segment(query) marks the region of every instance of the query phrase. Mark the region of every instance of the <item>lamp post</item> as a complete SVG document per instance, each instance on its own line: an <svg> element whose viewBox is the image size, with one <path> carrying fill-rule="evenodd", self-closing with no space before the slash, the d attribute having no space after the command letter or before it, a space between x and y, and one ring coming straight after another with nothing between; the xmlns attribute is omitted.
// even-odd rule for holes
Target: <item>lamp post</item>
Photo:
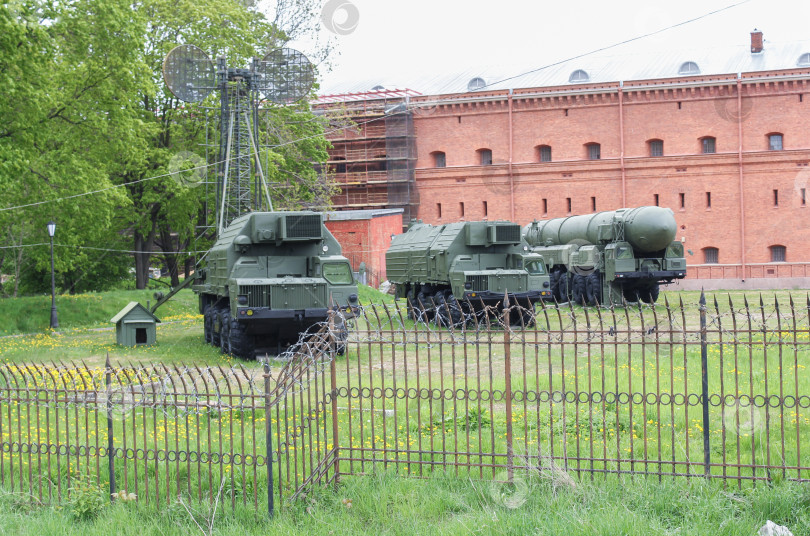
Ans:
<svg viewBox="0 0 810 536"><path fill-rule="evenodd" d="M56 225L52 220L47 224L47 228L50 239L51 267L52 299L50 324L50 328L54 329L59 327L58 323L56 303L55 302L55 279L53 239Z"/></svg>

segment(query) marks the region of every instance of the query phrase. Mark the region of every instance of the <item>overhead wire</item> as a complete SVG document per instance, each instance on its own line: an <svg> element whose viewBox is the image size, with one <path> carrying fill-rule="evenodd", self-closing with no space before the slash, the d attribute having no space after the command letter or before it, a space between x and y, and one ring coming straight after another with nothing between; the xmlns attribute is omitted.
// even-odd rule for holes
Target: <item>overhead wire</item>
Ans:
<svg viewBox="0 0 810 536"><path fill-rule="evenodd" d="M679 27L689 24L747 3L752 0L742 0L740 1L693 18L670 25L666 27L602 47L527 71L486 84L475 91L461 92L464 93L476 93L483 89L541 71L545 69L611 49ZM0 208L0 212L4 212L72 199L104 192L122 187L149 181L206 168L224 163L227 159L221 161L136 180L92 191L10 207ZM355 123L350 127L338 127L326 130L322 133L302 137L273 145L263 145L263 147L278 148L321 137L329 134L380 120L379 116ZM391 117L409 112L409 110L397 107L389 111L383 111L383 117ZM451 96L431 101L430 105L437 105L444 101L451 101ZM250 156L259 155L250 150Z"/></svg>

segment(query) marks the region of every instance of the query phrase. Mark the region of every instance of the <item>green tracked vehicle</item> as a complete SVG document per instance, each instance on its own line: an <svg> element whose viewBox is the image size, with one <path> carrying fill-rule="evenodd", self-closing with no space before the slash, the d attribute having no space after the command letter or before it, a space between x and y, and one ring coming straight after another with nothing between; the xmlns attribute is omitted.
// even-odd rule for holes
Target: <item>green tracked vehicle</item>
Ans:
<svg viewBox="0 0 810 536"><path fill-rule="evenodd" d="M677 228L672 209L655 206L644 206L635 208L533 222L523 228L523 238L532 246L531 251L542 256L550 270L551 284L555 299L560 302L571 300L579 304L621 304L624 300L631 302L642 301L652 303L657 300L661 284L666 284L686 276L686 262L682 243L674 240Z"/></svg>
<svg viewBox="0 0 810 536"><path fill-rule="evenodd" d="M225 352L252 359L256 353L280 353L284 347L297 341L300 334L316 324L327 320L330 304L340 309L338 332L345 338L346 330L342 320L352 315L358 302L358 292L348 260L341 253L341 246L324 225L322 214L310 212L255 212L236 218L221 234L207 256L205 267L196 273L192 288L198 294L200 311L204 316L204 334L206 342L217 345Z"/></svg>
<svg viewBox="0 0 810 536"><path fill-rule="evenodd" d="M550 280L542 256L528 251L528 246L521 238L520 225L504 221L490 222L482 221L454 223L438 226L415 222L405 233L395 236L386 254L386 269L388 280L396 284L396 297L408 299L415 307L430 311L440 325L452 325L460 322L470 307L477 310L501 304L507 291L511 301L531 310L538 300L551 298Z"/></svg>

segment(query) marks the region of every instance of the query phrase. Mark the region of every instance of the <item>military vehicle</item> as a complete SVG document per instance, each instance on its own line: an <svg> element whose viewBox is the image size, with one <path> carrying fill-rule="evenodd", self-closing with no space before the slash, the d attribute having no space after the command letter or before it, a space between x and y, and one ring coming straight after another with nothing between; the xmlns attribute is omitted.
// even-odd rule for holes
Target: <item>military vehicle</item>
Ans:
<svg viewBox="0 0 810 536"><path fill-rule="evenodd" d="M342 320L351 315L358 302L357 289L349 262L341 253L341 246L324 225L321 214L310 212L255 212L235 218L220 235L208 254L205 267L197 271L191 288L199 295L199 308L204 317L204 335L206 342L220 346L223 352L250 358L257 352L280 353L283 347L298 340L300 333L327 319L329 306L341 307L337 329L343 338L347 334Z"/></svg>
<svg viewBox="0 0 810 536"><path fill-rule="evenodd" d="M505 293L527 309L533 309L533 304L543 298L551 298L550 279L542 256L529 252L527 244L522 241L520 225L509 222L465 222L434 226L418 221L410 226L407 232L393 237L391 245L386 254L386 270L389 281L396 284L396 297L408 299L415 307L433 311L438 324L444 325L457 324L470 307L481 310L486 306L498 306L503 301Z"/></svg>
<svg viewBox="0 0 810 536"><path fill-rule="evenodd" d="M672 210L655 206L644 206L635 208L533 222L523 228L523 238L532 246L531 251L542 256L548 267L555 299L562 302L572 299L575 303L600 304L620 304L625 300L629 302L641 301L652 303L658 299L660 285L686 277L686 262L682 243L674 240L677 228Z"/></svg>

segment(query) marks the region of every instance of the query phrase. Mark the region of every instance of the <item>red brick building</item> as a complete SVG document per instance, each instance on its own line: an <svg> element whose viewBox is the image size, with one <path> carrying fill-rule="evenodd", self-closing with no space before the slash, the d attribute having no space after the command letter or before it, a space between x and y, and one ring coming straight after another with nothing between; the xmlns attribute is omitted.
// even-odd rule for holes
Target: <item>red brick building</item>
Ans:
<svg viewBox="0 0 810 536"><path fill-rule="evenodd" d="M497 84L473 77L466 92L416 95L380 91L362 95L363 100L378 102L387 113L381 119L364 117L359 135L395 115L412 117L413 134L404 138L405 153L414 155L412 168L404 167L415 188L404 201L409 205L404 218L416 217L431 223L487 219L509 219L525 225L528 221L645 205L670 206L677 216L678 236L695 255L688 258L688 280L681 285L714 288L810 287L810 213L807 204L810 169L810 43L762 44L762 33L753 32L750 46L716 50L676 52L652 58L646 56L586 58ZM344 191L334 199L341 209L341 195L364 188L361 181L346 185L345 174L337 173ZM379 198L374 206L403 206L403 198Z"/></svg>
<svg viewBox="0 0 810 536"><path fill-rule="evenodd" d="M385 280L385 254L391 241L392 235L403 231L402 209L371 209L369 210L350 210L326 213L325 224L329 230L341 244L344 254L350 261L353 271L358 272L360 281L376 288ZM364 269L361 274L361 262Z"/></svg>

